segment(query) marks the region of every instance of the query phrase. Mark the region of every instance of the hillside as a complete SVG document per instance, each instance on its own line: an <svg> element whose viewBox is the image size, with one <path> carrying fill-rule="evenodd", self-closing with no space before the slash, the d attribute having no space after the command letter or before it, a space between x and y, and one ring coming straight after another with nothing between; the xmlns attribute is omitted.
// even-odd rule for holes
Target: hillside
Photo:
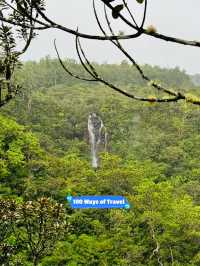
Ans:
<svg viewBox="0 0 200 266"><path fill-rule="evenodd" d="M122 96L99 84L78 82L63 72L57 60L46 58L38 62L27 62L16 75L16 79L22 83L25 88L17 98L0 110L0 174L1 180L0 193L1 215L0 226L2 246L0 260L5 265L73 266L77 265L140 266L145 265L154 266L158 265L158 260L162 260L163 265L200 266L199 244L200 238L199 183L200 169L200 109L184 101L177 103L141 103ZM129 210L114 209L110 210L72 210L64 197L69 193L76 195L125 195L132 206ZM119 65L97 65L101 73L108 79L129 91L136 93L138 90L145 95L152 95L153 90L139 78L134 69L124 61ZM108 143L107 150L101 153L100 168L92 169L87 122L90 113L96 113L101 117L108 133ZM176 88L180 88L188 93L197 92L188 75L178 69L162 69L145 65L144 69L152 78ZM70 68L81 73L81 67L77 63L68 60ZM162 96L158 91L156 95Z"/></svg>

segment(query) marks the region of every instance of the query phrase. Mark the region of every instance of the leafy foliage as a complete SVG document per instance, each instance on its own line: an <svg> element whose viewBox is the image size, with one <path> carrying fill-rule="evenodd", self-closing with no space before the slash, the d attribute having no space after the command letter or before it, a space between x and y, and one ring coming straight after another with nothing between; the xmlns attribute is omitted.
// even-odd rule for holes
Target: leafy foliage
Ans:
<svg viewBox="0 0 200 266"><path fill-rule="evenodd" d="M75 84L58 70L58 61L45 58L39 63L29 62L15 76L16 80L22 82L28 89L19 97L1 110L0 121L0 178L1 182L0 219L0 256L1 264L10 265L53 265L115 265L120 266L167 265L199 266L200 221L199 194L200 189L199 180L199 130L199 109L186 103L159 105L155 103L134 103L109 91L102 86L86 86L80 83ZM65 200L67 193L74 195L125 195L131 204L130 210L72 210ZM90 112L95 112L100 115L107 129L108 135L108 150L100 155L100 169L92 169L90 161L90 152L87 131L87 119ZM159 75L182 87L187 93L198 90L190 83L190 79L184 72L167 70L145 66L154 76ZM112 70L107 65L98 66L100 71L116 82L120 82L129 90L134 90L125 78L114 77ZM136 79L136 87L150 95L152 90ZM125 62L120 65L113 66L114 70L121 68L129 75L129 66ZM70 62L73 66L79 68L77 64ZM29 80L25 78L29 72Z"/></svg>

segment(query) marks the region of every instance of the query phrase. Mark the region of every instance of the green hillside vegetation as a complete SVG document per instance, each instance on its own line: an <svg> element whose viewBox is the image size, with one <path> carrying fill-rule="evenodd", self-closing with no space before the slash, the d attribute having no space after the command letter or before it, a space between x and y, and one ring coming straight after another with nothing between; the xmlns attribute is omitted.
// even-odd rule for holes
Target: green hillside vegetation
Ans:
<svg viewBox="0 0 200 266"><path fill-rule="evenodd" d="M75 79L67 74L63 69L57 59L53 59L48 56L38 61L40 62L30 61L26 62L23 66L18 72L18 77L25 81L27 86L33 88L37 89L42 87L47 88L55 85L62 84L69 85L67 86L82 84L83 81ZM125 60L118 64L100 64L93 62L94 67L96 68L101 75L112 82L126 86L128 85L132 87L141 85L145 85L145 83L140 76L137 70ZM193 83L191 77L177 67L173 69L161 68L157 66L144 65L142 68L145 73L153 80L158 80L170 86L174 86L177 88L188 88L193 86ZM73 72L82 76L86 76L85 72L82 66L73 59L67 59L63 61L68 67ZM88 83L84 82L84 84L88 86L89 84L93 87L95 83Z"/></svg>
<svg viewBox="0 0 200 266"><path fill-rule="evenodd" d="M74 80L63 71L58 61L47 57L39 62L27 62L16 74L16 79L25 86L17 98L1 109L0 118L0 207L0 259L1 265L77 266L81 265L90 266L146 266L167 265L180 266L200 266L200 181L200 109L184 101L177 103L143 103L134 101L122 96L99 84L85 83ZM95 65L107 79L129 91L137 93L138 90L148 97L163 96L159 92L155 95L149 85L144 83L133 68L124 61L119 65ZM74 195L125 195L131 204L130 210L72 210L65 199L68 192ZM101 153L101 165L96 171L91 167L90 148L87 129L87 119L90 112L96 112L102 119L108 131L108 149ZM163 69L144 65L144 71L153 79L168 85L171 89L180 88L189 94L194 92L198 95L198 88L194 86L187 74L179 69ZM65 60L73 71L85 75L79 64L72 60Z"/></svg>

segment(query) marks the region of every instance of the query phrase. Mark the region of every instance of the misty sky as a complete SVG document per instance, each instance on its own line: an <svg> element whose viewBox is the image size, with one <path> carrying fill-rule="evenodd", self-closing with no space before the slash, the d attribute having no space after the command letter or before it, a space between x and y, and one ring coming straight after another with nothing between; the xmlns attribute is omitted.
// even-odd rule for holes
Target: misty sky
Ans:
<svg viewBox="0 0 200 266"><path fill-rule="evenodd" d="M194 40L200 40L200 24L199 20L200 0L149 0L148 14L145 26L151 25L155 25L159 33L167 34L178 37ZM189 73L200 73L200 48L190 47L184 47L180 45L166 42L149 37L143 36L137 39L127 41L123 41L124 46L134 57L138 63L145 64L158 65L164 67L173 67L178 66L182 69L184 69ZM78 26L80 31L86 33L95 34L100 33L94 19L94 15L92 9L92 0L46 0L48 15L56 21L74 29ZM56 56L53 45L54 38L56 38L58 47L63 58L73 58L77 59L76 52L74 48L74 38L70 35L57 30L41 31L39 36L33 42L29 50L23 58L25 60L37 60L47 55L54 57ZM83 46L89 58L94 61L111 63L114 62L119 62L125 58L111 44L104 41L99 42L90 40L82 40ZM125 31L125 33L131 33L131 30L117 20L112 21L115 29ZM140 7L135 0L127 0L138 15L138 22L140 19ZM100 16L103 14L99 0L96 0ZM120 0L116 0L116 3L120 3Z"/></svg>

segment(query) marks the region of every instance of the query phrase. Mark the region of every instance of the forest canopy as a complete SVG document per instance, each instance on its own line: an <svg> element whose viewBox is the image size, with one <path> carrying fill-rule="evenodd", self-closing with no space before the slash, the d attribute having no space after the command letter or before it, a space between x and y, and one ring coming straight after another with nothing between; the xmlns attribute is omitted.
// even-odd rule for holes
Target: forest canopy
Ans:
<svg viewBox="0 0 200 266"><path fill-rule="evenodd" d="M26 88L23 93L1 109L0 124L0 175L1 179L0 196L1 211L0 220L1 231L0 260L3 265L117 265L190 265L198 266L200 262L199 249L200 216L199 179L200 170L199 138L200 134L199 109L184 102L161 105L157 103L134 103L129 99L107 90L103 85L93 86L89 83L81 82L75 83L73 78L67 78L58 61L47 57L38 62L27 62L15 76ZM69 193L76 195L125 195L132 206L129 210L72 210L64 197ZM106 152L102 152L100 169L91 168L90 148L87 129L87 119L90 112L96 112L102 118L108 133L108 147ZM119 65L95 65L101 72L114 82L122 84L129 91L139 89L145 93L146 88L143 82L127 63L123 62ZM198 93L198 89L191 81L191 77L178 69L163 69L147 65L143 67L155 78L159 78L173 86L182 88L187 93ZM81 66L73 61L67 59L67 63L81 72ZM119 76L123 72L135 76L129 83L123 75ZM134 80L136 86L131 86ZM40 242L38 236L42 237Z"/></svg>

